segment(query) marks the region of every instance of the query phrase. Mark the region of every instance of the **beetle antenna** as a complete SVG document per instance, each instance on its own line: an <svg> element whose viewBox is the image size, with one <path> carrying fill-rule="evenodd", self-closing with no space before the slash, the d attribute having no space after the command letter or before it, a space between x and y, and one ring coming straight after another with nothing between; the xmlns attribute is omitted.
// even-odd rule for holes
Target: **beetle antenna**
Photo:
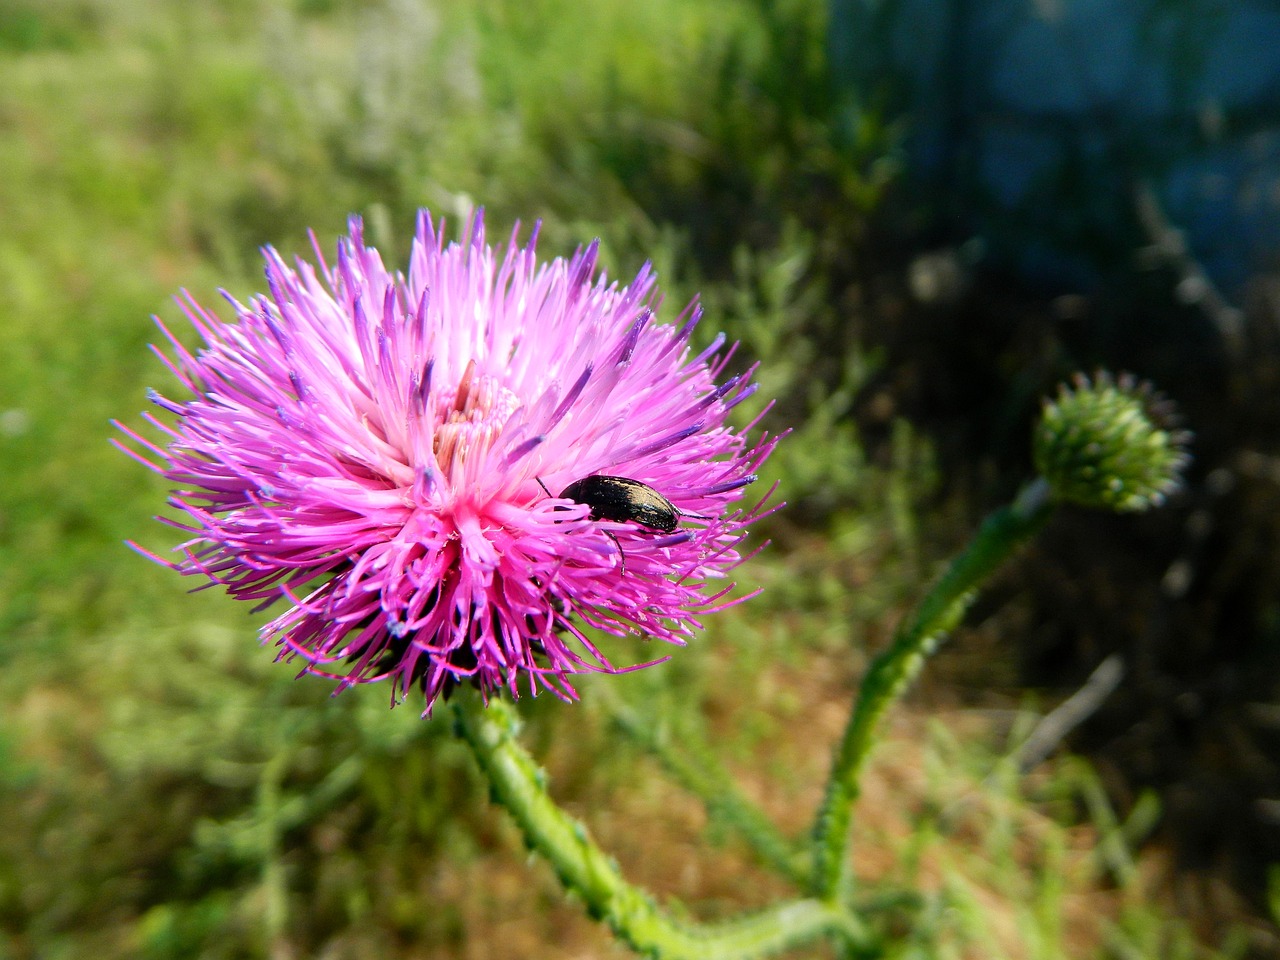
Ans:
<svg viewBox="0 0 1280 960"><path fill-rule="evenodd" d="M543 482L539 477L535 477L536 481L546 494L548 498L553 498L550 492Z"/></svg>
<svg viewBox="0 0 1280 960"><path fill-rule="evenodd" d="M703 515L677 509L676 510L680 517L685 517L707 521L713 520L714 518L709 516Z"/></svg>

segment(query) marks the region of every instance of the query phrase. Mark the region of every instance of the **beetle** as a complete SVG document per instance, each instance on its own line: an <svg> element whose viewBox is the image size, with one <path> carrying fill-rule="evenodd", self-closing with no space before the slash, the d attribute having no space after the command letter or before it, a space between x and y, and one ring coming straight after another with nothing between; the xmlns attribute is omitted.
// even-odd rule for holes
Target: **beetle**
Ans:
<svg viewBox="0 0 1280 960"><path fill-rule="evenodd" d="M634 479L600 474L594 474L571 483L561 492L560 497L589 506L589 519L635 523L647 529L668 534L675 530L682 512L654 488ZM622 561L621 571L625 574L625 555L616 536L606 529L605 533L618 548ZM549 496L546 486L538 479L538 483Z"/></svg>
<svg viewBox="0 0 1280 960"><path fill-rule="evenodd" d="M675 530L681 513L668 499L651 487L639 481L623 477L595 474L570 483L559 496L590 507L590 519L632 522L659 532L670 533Z"/></svg>

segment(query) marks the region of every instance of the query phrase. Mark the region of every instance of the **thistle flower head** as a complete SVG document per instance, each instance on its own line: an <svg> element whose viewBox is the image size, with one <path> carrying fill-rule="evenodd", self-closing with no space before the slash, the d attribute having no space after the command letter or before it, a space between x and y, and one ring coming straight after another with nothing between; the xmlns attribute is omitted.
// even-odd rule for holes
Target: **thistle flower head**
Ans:
<svg viewBox="0 0 1280 960"><path fill-rule="evenodd" d="M333 263L287 265L273 249L265 250L267 294L233 305L235 322L223 322L186 295L180 303L205 345L191 354L166 330L172 358L157 350L189 394L185 399L151 398L170 418L147 417L168 439L157 445L122 427L149 454L129 451L178 486L169 502L184 518L167 521L188 534L170 568L223 585L234 598L288 607L261 630L261 638L306 663L303 672L337 678L341 686L390 678L395 700L420 686L427 708L454 683L574 696L571 674L615 670L585 629L683 644L706 613L727 605L725 575L741 562L744 531L765 506L734 507L776 441L763 438L753 444L724 422L730 409L753 392L748 372L717 384L731 354L721 339L696 355L688 343L700 313L695 303L672 325L656 323L657 291L648 265L625 287L597 275L597 246L542 265L514 233L502 253L486 245L483 216L477 215L459 242L448 243L422 211L406 275L389 272L354 218ZM596 474L636 481L670 506L672 524L646 524L616 506L604 510L559 493Z"/></svg>
<svg viewBox="0 0 1280 960"><path fill-rule="evenodd" d="M1140 511L1159 504L1180 485L1183 470L1190 460L1185 448L1190 434L1176 428L1172 404L1153 391L1150 385L1124 373L1117 379L1102 370L1093 379L1077 374L1073 388L1063 384L1056 399L1046 401L1033 441L1034 463L1057 499L1118 511Z"/></svg>

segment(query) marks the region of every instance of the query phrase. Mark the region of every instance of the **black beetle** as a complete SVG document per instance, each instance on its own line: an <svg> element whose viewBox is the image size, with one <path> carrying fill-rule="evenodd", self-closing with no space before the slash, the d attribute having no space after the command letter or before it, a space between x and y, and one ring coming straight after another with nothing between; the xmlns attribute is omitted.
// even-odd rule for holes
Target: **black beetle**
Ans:
<svg viewBox="0 0 1280 960"><path fill-rule="evenodd" d="M663 533L671 533L676 529L680 515L708 519L695 514L685 514L677 508L668 499L646 484L629 478L599 474L594 474L569 484L559 496L590 507L590 520L605 520L636 523L647 529ZM625 574L625 555L614 533L603 531L617 546L622 559L621 571ZM550 495L542 481L538 479L539 485Z"/></svg>
<svg viewBox="0 0 1280 960"><path fill-rule="evenodd" d="M633 522L647 528L669 534L676 529L680 512L671 502L651 487L639 481L628 478L596 474L571 483L561 492L560 497L589 506L591 520L608 520L620 522Z"/></svg>

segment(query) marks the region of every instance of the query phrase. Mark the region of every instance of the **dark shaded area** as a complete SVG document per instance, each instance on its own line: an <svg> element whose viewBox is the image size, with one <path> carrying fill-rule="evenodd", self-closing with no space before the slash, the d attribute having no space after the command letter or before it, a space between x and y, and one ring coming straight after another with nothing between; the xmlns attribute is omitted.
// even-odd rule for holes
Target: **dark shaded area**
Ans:
<svg viewBox="0 0 1280 960"><path fill-rule="evenodd" d="M848 283L859 309L858 337L887 351L881 374L864 396L857 415L870 445L887 441L887 414L907 417L935 441L949 495L966 501L972 522L1010 495L1029 470L1029 432L1041 400L1077 370L1130 370L1151 381L1178 404L1184 426L1195 432L1188 487L1163 508L1142 516L1109 516L1068 507L982 601L971 622L998 614L1018 623L1000 642L1016 645L1016 669L993 680L1011 694L1034 687L1052 702L1072 694L1107 655L1121 653L1127 673L1119 690L1067 744L1097 763L1123 813L1144 789L1157 789L1165 812L1156 842L1168 844L1182 868L1228 880L1266 917L1267 871L1280 854L1280 595L1280 327L1273 280L1254 278L1240 344L1228 345L1202 307L1181 304L1175 294L1178 277L1130 258L1085 294L1038 288L1007 273L965 267L948 302L924 304L912 295L911 279L929 239L889 237L873 245L880 255ZM957 678L980 698L993 682L989 662L978 676L962 665ZM931 258L958 259L958 251L939 247ZM956 529L955 546L967 535Z"/></svg>
<svg viewBox="0 0 1280 960"><path fill-rule="evenodd" d="M948 496L966 504L970 524L1011 495L1030 468L1030 430L1041 398L1077 371L1132 371L1175 401L1195 438L1188 487L1165 508L1140 517L1110 517L1067 508L982 601L970 621L997 615L1017 624L999 642L1016 646L1016 668L1001 667L996 649L979 672L956 662L956 682L972 684L975 700L996 684L1015 697L1029 686L1056 700L1073 693L1105 657L1118 652L1127 667L1122 687L1068 744L1096 762L1123 812L1145 788L1158 790L1164 811L1159 837L1187 869L1231 881L1266 916L1267 872L1280 858L1280 446L1280 300L1273 277L1275 224L1271 193L1280 91L1274 56L1275 7L1200 0L1031 6L1002 0L880 4L832 0L829 44L838 108L903 118L904 171L855 259L832 263L832 298L846 310L856 340L884 351L880 374L861 396L855 414L872 456L886 456L894 417L904 416L934 440Z"/></svg>

